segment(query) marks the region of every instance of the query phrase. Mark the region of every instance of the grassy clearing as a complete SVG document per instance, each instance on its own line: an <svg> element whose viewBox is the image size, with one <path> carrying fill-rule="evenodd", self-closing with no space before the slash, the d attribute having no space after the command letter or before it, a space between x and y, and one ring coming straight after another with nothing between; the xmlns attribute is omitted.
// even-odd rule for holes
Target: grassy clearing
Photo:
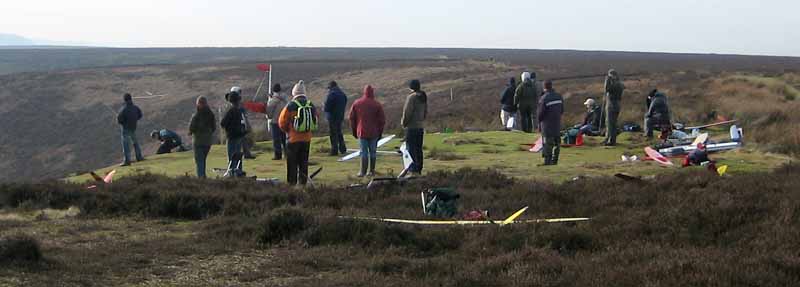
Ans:
<svg viewBox="0 0 800 287"><path fill-rule="evenodd" d="M624 153L643 155L642 147L645 143L638 134L622 134L620 146L609 148L600 146L601 138L588 138L585 147L562 148L560 166L550 167L536 167L542 160L540 155L523 151L520 144L533 143L538 136L515 132L483 132L479 133L427 134L425 140L425 172L463 168L488 169L495 170L516 178L546 180L560 182L579 176L602 176L622 172L643 175L650 175L673 171L650 162L622 163L619 157ZM313 139L311 159L312 169L323 166L324 170L314 182L331 185L340 185L364 181L354 176L359 169L360 161L337 162L338 157L332 157L327 154L328 143L326 137ZM149 157L147 161L128 167L111 167L98 170L99 175L115 168L119 177L148 173L172 176L194 176L193 155L189 152ZM712 156L728 166L733 174L749 171L768 170L791 160L786 157L761 153L748 149L719 154ZM257 146L257 160L245 160L245 169L250 176L285 179L285 161L271 161L270 142L259 142ZM379 155L377 171L384 175L398 174L402 169L402 161L399 156ZM209 157L209 167L225 167L227 162L224 146L214 146ZM398 138L380 149L391 151L397 150L402 142ZM89 175L80 175L67 179L74 182L82 182L89 179ZM357 148L357 142L348 137L348 147ZM724 140L724 130L716 130L717 139Z"/></svg>

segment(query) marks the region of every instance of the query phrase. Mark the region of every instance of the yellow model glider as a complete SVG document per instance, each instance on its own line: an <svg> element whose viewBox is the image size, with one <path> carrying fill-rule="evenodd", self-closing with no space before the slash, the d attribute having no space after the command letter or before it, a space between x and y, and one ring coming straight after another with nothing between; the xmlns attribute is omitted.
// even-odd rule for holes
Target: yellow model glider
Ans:
<svg viewBox="0 0 800 287"><path fill-rule="evenodd" d="M419 225L481 225L494 224L502 226L509 224L536 223L549 223L572 222L587 221L591 218L559 218L543 219L521 220L514 220L523 214L529 207L526 206L513 214L501 222L490 220L418 220L396 219L386 218L364 217L357 217L339 216L339 218L358 220L362 220L386 222Z"/></svg>

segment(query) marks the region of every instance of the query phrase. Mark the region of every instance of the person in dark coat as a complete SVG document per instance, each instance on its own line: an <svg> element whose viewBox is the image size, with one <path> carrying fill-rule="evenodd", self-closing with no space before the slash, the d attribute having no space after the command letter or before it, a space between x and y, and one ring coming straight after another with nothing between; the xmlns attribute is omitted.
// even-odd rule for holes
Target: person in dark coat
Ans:
<svg viewBox="0 0 800 287"><path fill-rule="evenodd" d="M405 131L405 139L408 150L413 162L409 168L408 173L409 176L421 175L423 167L423 150L425 127L425 122L427 115L427 94L422 90L420 80L410 80L409 87L412 93L407 96L402 115L401 124Z"/></svg>
<svg viewBox="0 0 800 287"><path fill-rule="evenodd" d="M245 116L242 111L241 104L241 97L238 91L237 87L233 87L230 93L226 94L226 99L231 105L221 120L220 125L225 131L227 139L227 150L229 162L227 171L224 176L227 177L241 177L245 176L243 169L243 149L242 145L245 137L249 131Z"/></svg>
<svg viewBox="0 0 800 287"><path fill-rule="evenodd" d="M590 98L583 102L587 109L587 113L582 123L579 128L580 132L585 135L590 136L595 136L599 134L599 130L602 114L601 108L594 99Z"/></svg>
<svg viewBox="0 0 800 287"><path fill-rule="evenodd" d="M513 120L516 121L516 116L517 108L514 102L515 93L516 89L516 82L514 77L511 77L501 96L501 109L500 116L502 124L504 130L508 131L511 130L509 126L513 127L515 125L513 123L509 123L509 120Z"/></svg>
<svg viewBox="0 0 800 287"><path fill-rule="evenodd" d="M206 160L214 140L214 133L216 129L216 121L215 116L209 106L206 98L201 96L196 99L196 113L192 115L189 127L189 135L192 136L192 140L197 176L200 178L206 178Z"/></svg>
<svg viewBox="0 0 800 287"><path fill-rule="evenodd" d="M140 146L136 137L137 122L142 119L143 115L139 107L133 104L132 98L129 93L125 93L123 98L124 100L124 105L117 115L117 121L121 128L121 135L124 158L124 160L121 166L127 166L131 164L130 155L130 145L132 144L134 148L136 160L141 161L145 160L142 154Z"/></svg>
<svg viewBox="0 0 800 287"><path fill-rule="evenodd" d="M541 87L537 82L535 73L529 72L524 72L521 76L522 83L520 83L515 91L515 106L517 107L520 118L522 131L528 133L532 133L535 128L535 120L537 112L537 104L542 93Z"/></svg>
<svg viewBox="0 0 800 287"><path fill-rule="evenodd" d="M610 69L605 80L605 115L606 137L603 143L607 146L612 146L616 145L616 140L618 132L617 122L621 108L621 101L625 88L621 78L616 70Z"/></svg>
<svg viewBox="0 0 800 287"><path fill-rule="evenodd" d="M183 145L182 139L176 132L166 129L160 130L155 130L150 133L151 137L161 142L156 154L162 154L171 153L173 149L177 149L178 152L182 152L187 150Z"/></svg>
<svg viewBox="0 0 800 287"><path fill-rule="evenodd" d="M328 86L328 94L325 101L324 110L325 115L329 123L331 148L330 155L335 157L339 154L346 154L347 150L342 131L342 124L344 119L344 115L347 104L347 97L335 81L331 81Z"/></svg>
<svg viewBox="0 0 800 287"><path fill-rule="evenodd" d="M359 177L375 175L377 156L377 144L383 134L386 119L382 105L375 100L374 89L369 85L365 86L362 98L355 101L351 108L349 115L350 124L353 136L359 140L361 151L361 169L358 175Z"/></svg>
<svg viewBox="0 0 800 287"><path fill-rule="evenodd" d="M273 92L267 103L266 110L267 117L269 121L270 131L272 136L274 156L272 160L282 160L286 146L287 136L280 128L279 123L280 114L284 108L288 105L288 98L286 94L282 93L282 89L280 84L275 84L273 87Z"/></svg>
<svg viewBox="0 0 800 287"><path fill-rule="evenodd" d="M645 114L643 124L643 126L646 130L646 128L648 124L648 120L646 115L649 110L651 104L653 99L655 96L655 94L659 92L657 89L653 89L650 93L649 92L646 99Z"/></svg>
<svg viewBox="0 0 800 287"><path fill-rule="evenodd" d="M671 114L666 95L661 92L657 92L652 99L651 104L645 116L646 127L646 135L648 139L653 139L653 130L657 128L662 131L662 138L666 139L671 130Z"/></svg>
<svg viewBox="0 0 800 287"><path fill-rule="evenodd" d="M561 127L561 118L564 112L564 105L562 96L554 91L552 81L548 80L544 85L545 92L543 97L539 100L538 107L539 112L538 117L540 131L542 132L543 146L542 154L544 159L544 165L557 165L560 152L560 147L561 139L560 135Z"/></svg>

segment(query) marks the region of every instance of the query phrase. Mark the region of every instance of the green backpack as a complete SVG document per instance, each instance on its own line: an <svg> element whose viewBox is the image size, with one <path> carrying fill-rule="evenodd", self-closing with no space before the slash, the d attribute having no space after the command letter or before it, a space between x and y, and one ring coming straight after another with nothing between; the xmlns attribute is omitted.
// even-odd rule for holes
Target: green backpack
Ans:
<svg viewBox="0 0 800 287"><path fill-rule="evenodd" d="M298 107L297 112L294 118L293 123L293 127L295 131L300 132L309 132L317 130L317 119L313 112L314 107L310 100L307 100L304 105L300 102L296 100L292 102Z"/></svg>
<svg viewBox="0 0 800 287"><path fill-rule="evenodd" d="M428 194L423 193L425 196L425 206L424 210L426 215L441 218L451 218L457 214L458 210L457 204L460 196L453 188L433 188L426 193Z"/></svg>

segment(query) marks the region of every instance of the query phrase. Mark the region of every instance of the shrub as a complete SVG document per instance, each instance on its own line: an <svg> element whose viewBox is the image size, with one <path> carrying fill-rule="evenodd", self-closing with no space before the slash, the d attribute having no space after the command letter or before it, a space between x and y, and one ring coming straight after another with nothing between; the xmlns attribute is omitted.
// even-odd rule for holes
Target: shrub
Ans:
<svg viewBox="0 0 800 287"><path fill-rule="evenodd" d="M313 224L313 219L302 210L290 208L280 209L271 212L260 224L261 229L257 241L262 244L271 244L292 238L295 235L300 233Z"/></svg>
<svg viewBox="0 0 800 287"><path fill-rule="evenodd" d="M33 238L24 236L20 236L18 237L11 237L0 239L0 264L13 263L35 263L40 262L43 258L38 241Z"/></svg>

